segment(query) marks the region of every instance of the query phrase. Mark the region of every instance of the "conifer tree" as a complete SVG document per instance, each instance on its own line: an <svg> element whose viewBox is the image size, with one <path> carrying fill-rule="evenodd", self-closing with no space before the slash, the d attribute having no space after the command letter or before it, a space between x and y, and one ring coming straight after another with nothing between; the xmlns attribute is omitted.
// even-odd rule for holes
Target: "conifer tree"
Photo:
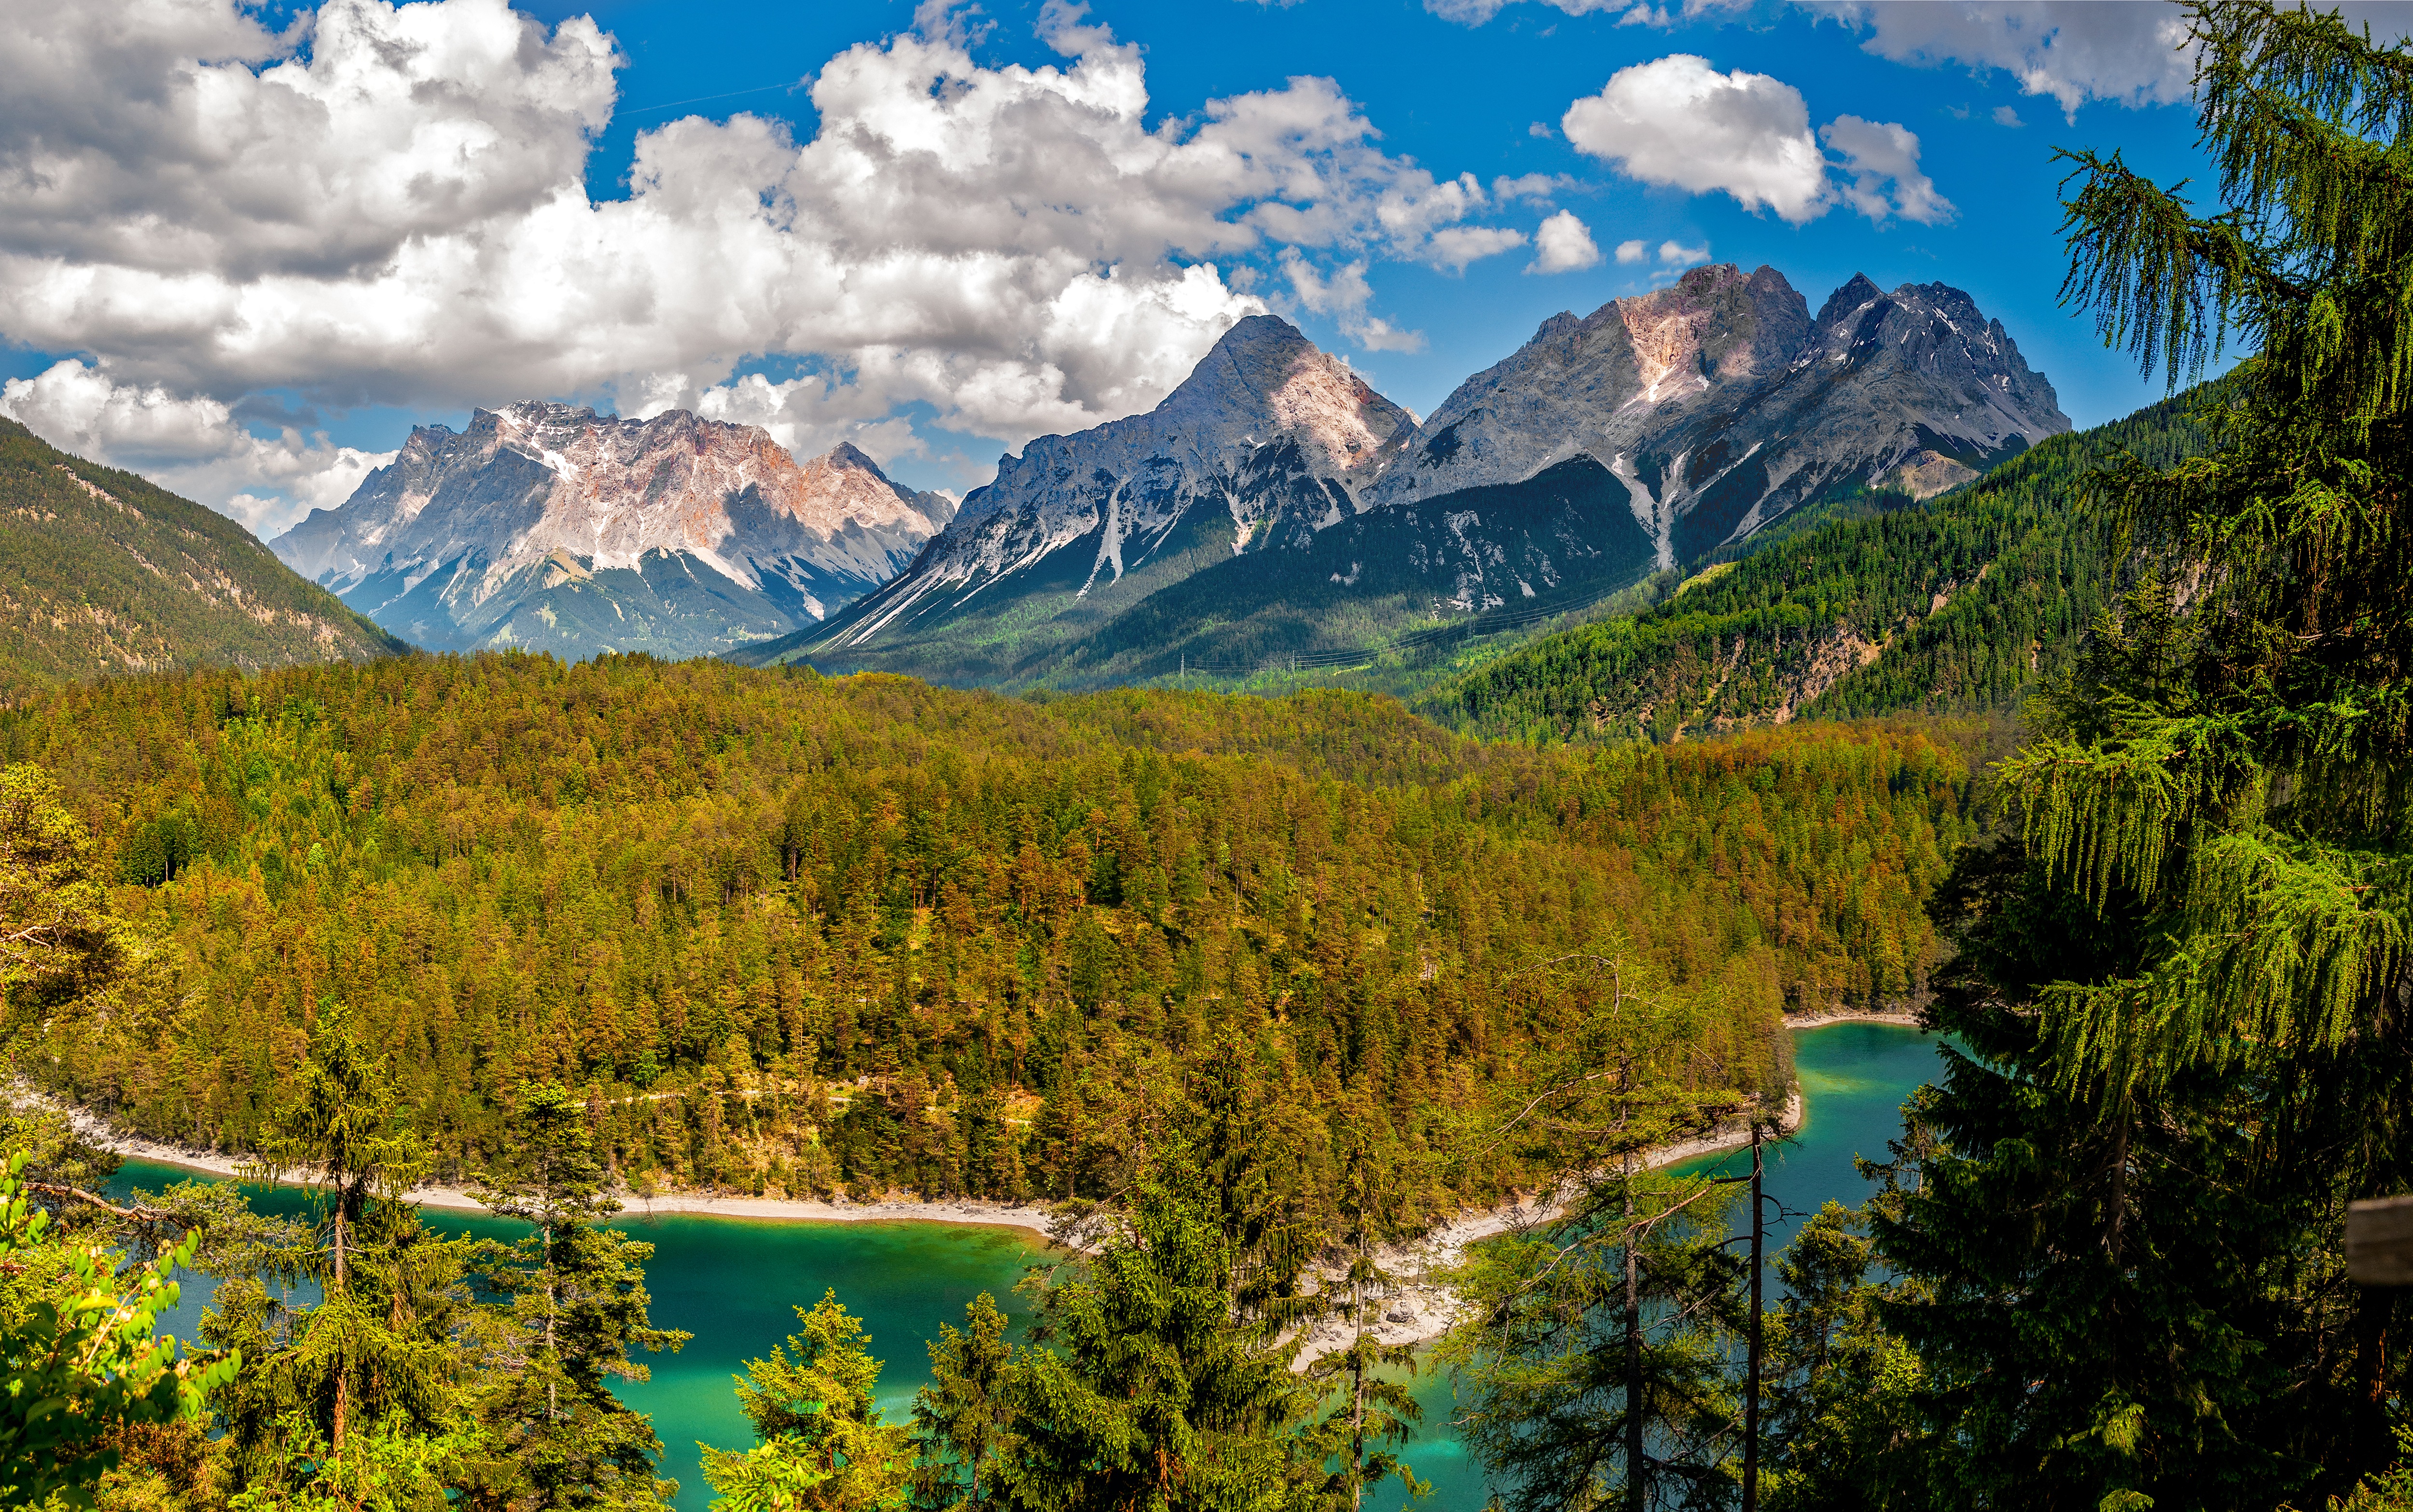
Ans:
<svg viewBox="0 0 2413 1512"><path fill-rule="evenodd" d="M736 1393L759 1441L754 1450L738 1453L703 1445L704 1473L728 1512L865 1512L906 1506L910 1462L907 1426L886 1424L873 1401L881 1363L868 1353L869 1337L830 1291L810 1311L798 1306L799 1330L764 1358L750 1359Z"/></svg>
<svg viewBox="0 0 2413 1512"><path fill-rule="evenodd" d="M1007 1451L1007 1430L1020 1366L1014 1347L1006 1338L1007 1319L989 1293L984 1292L967 1305L963 1328L941 1324L940 1337L927 1345L934 1382L918 1392L913 1412L913 1439L916 1454L911 1503L918 1512L937 1512L958 1507L974 1512L996 1500L993 1463Z"/></svg>
<svg viewBox="0 0 2413 1512"><path fill-rule="evenodd" d="M1346 1270L1326 1282L1327 1306L1348 1332L1348 1342L1318 1357L1304 1372L1308 1381L1329 1394L1329 1406L1307 1436L1310 1460L1332 1464L1320 1491L1326 1505L1359 1512L1367 1489L1396 1474L1412 1498L1425 1496L1430 1490L1389 1445L1402 1445L1423 1416L1408 1385L1418 1365L1414 1344L1384 1344L1376 1332L1375 1319L1400 1283L1378 1260L1383 1247L1410 1234L1393 1142L1384 1137L1381 1111L1360 1088L1337 1133L1338 1191L1333 1203Z"/></svg>
<svg viewBox="0 0 2413 1512"><path fill-rule="evenodd" d="M678 1350L690 1335L651 1327L643 1267L654 1249L601 1225L621 1205L602 1193L605 1172L594 1153L585 1107L555 1081L523 1086L509 1123L506 1155L476 1193L493 1212L529 1223L533 1231L486 1273L489 1285L508 1298L510 1314L492 1348L502 1383L480 1403L480 1413L515 1469L514 1506L643 1508L661 1505L675 1488L652 1475L661 1446L645 1416L624 1408L608 1388L611 1380L647 1380L649 1370L630 1357L632 1348Z"/></svg>
<svg viewBox="0 0 2413 1512"><path fill-rule="evenodd" d="M1015 1377L1010 1443L996 1470L1000 1502L1027 1512L1272 1512L1295 1497L1301 1475L1291 1434L1303 1410L1303 1391L1266 1325L1234 1315L1241 1256L1223 1224L1227 1202L1189 1144L1170 1134L1151 1152L1123 1208L1100 1216L1105 1231L1089 1256L1040 1290L1036 1342Z"/></svg>
<svg viewBox="0 0 2413 1512"><path fill-rule="evenodd" d="M1537 1220L1472 1255L1458 1282L1473 1308L1444 1345L1468 1401L1458 1418L1461 1439L1490 1474L1498 1501L1511 1512L1724 1507L1730 1495L1740 1448L1741 1403L1735 1389L1746 1268L1725 1243L1732 1186L1715 1178L1677 1178L1647 1169L1645 1152L1705 1130L1756 1100L1726 1086L1700 1086L1692 1075L1695 1005L1676 994L1644 991L1636 968L1614 950L1549 959L1521 972L1520 990L1572 1012L1560 1053L1537 1064L1529 1086L1503 1094L1504 1106L1464 1158L1489 1159L1520 1147L1565 1174L1540 1195ZM1779 1068L1755 1068L1772 1089Z"/></svg>
<svg viewBox="0 0 2413 1512"><path fill-rule="evenodd" d="M291 1313L254 1277L239 1277L221 1287L204 1335L260 1362L219 1396L218 1410L229 1426L238 1468L249 1482L324 1478L328 1468L297 1452L288 1417L297 1414L330 1460L342 1460L355 1429L435 1438L465 1431L466 1395L453 1337L465 1308L469 1243L431 1236L401 1195L423 1168L423 1154L344 1007L322 1005L294 1097L274 1114L247 1176L269 1179L294 1173L317 1183L320 1216L308 1249L268 1265L318 1282L322 1297L317 1306Z"/></svg>
<svg viewBox="0 0 2413 1512"><path fill-rule="evenodd" d="M2391 1297L2347 1284L2337 1247L2346 1202L2413 1186L2413 556L2406 403L2413 385L2413 56L2328 16L2256 0L2202 0L2188 7L2199 125L2224 204L2209 213L2112 156L2071 154L2069 298L2095 312L2106 336L2177 384L2235 340L2251 354L2211 403L2212 453L2165 468L2130 461L2099 479L2129 583L2074 672L2038 707L2038 737L2001 769L2018 831L1966 856L1936 907L1960 941L1934 1015L1967 1046L1916 1127L1937 1144L1898 1214L1874 1222L1881 1253L1914 1283L1882 1310L1918 1355L1928 1472L1938 1501L2063 1507L2272 1505L2342 1489L2389 1456L2388 1402L2405 1389L2405 1324Z"/></svg>

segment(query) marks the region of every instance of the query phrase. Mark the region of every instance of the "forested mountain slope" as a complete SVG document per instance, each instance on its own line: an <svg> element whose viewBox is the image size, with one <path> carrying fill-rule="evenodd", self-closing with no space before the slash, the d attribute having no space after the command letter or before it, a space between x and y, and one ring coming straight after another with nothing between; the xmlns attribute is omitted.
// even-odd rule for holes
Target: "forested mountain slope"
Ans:
<svg viewBox="0 0 2413 1512"><path fill-rule="evenodd" d="M1473 734L1556 741L1668 739L1813 715L1861 716L1899 711L1965 712L2005 707L2032 681L2064 667L2113 587L2097 511L2086 506L2082 479L2124 452L2159 467L2207 449L2200 409L2224 391L2213 383L2087 432L2050 438L1968 486L1919 503L1899 495L1713 564L1652 610L1546 637L1436 688L1416 702L1421 712Z"/></svg>
<svg viewBox="0 0 2413 1512"><path fill-rule="evenodd" d="M403 645L290 571L238 523L129 474L57 451L15 421L0 418L0 697L18 698L50 681L214 664L257 667L392 654Z"/></svg>
<svg viewBox="0 0 2413 1512"><path fill-rule="evenodd" d="M1035 703L874 675L849 679L615 657L579 665L516 654L105 683L0 718L0 755L48 766L96 834L128 927L152 942L152 973L100 1012L34 1027L20 1069L146 1134L241 1150L291 1077L313 1016L341 1001L391 1067L421 1131L454 1168L494 1148L508 1089L549 1076L579 1089L628 1179L805 1192L910 1188L995 1196L1108 1191L1143 1134L1153 1091L1192 1057L1242 1055L1281 1113L1276 1136L1315 1151L1345 1086L1379 1099L1404 1142L1430 1149L1555 1042L1570 1007L1532 965L1625 937L1687 1013L1705 1086L1753 1089L1781 1075L1780 1008L1891 1001L1919 990L1935 945L1920 904L1966 827L1964 761L1926 734L1829 725L1670 749L1551 753L1466 741L1361 694L1262 699L1129 691ZM1505 1185L1523 1177L1506 1161L1471 1179Z"/></svg>

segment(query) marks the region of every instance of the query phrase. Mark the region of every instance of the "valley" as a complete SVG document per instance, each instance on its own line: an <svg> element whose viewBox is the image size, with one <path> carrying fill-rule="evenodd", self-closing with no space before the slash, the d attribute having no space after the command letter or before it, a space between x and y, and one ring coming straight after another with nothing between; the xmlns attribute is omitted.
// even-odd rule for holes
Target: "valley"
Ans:
<svg viewBox="0 0 2413 1512"><path fill-rule="evenodd" d="M625 1226L656 1246L653 1289L659 1321L694 1333L696 1342L655 1365L653 1381L630 1389L630 1405L652 1415L671 1452L664 1470L681 1482L676 1507L702 1512L712 1501L690 1443L738 1440L747 1426L725 1385L759 1339L787 1327L789 1306L832 1287L863 1316L884 1363L880 1403L893 1418L910 1411L912 1391L929 1382L922 1349L981 1290L992 1293L1021 1329L1029 1322L1014 1290L1029 1267L1052 1258L1037 1237L1013 1228L967 1227L893 1220L856 1226L632 1213ZM1828 1200L1853 1204L1865 1193L1855 1157L1877 1157L1899 1130L1897 1109L1933 1071L1932 1041L1912 1030L1848 1020L1796 1032L1796 1066L1808 1094L1804 1126L1781 1154L1775 1193L1790 1210L1808 1213ZM1455 1403L1446 1375L1429 1371L1415 1385L1425 1424L1405 1446L1409 1460L1434 1490L1419 1505L1440 1512L1480 1512L1488 1490L1448 1428ZM185 1178L186 1168L137 1159L121 1166L108 1192L118 1202ZM208 1280L194 1277L185 1298L162 1327L189 1337L207 1304ZM273 1211L303 1212L297 1193L255 1188L254 1204ZM439 1223L498 1238L516 1231L500 1221L441 1218ZM1699 1169L1725 1171L1735 1164L1730 1154L1695 1158ZM1394 1490L1371 1504L1397 1512L1403 1501Z"/></svg>
<svg viewBox="0 0 2413 1512"><path fill-rule="evenodd" d="M790 85L723 79L732 31L448 1L295 10L0 16L0 57L40 57L9 117L0 528L0 1505L52 1512L2149 1512L2155 1508L2413 1510L2413 1373L2392 1223L2413 1180L2413 36L2250 0L2153 7L1410 7L1380 22L1271 5L1193 18L920 7ZM804 22L765 11L742 31L747 56L786 60ZM1369 57L1422 71L1350 96Z"/></svg>

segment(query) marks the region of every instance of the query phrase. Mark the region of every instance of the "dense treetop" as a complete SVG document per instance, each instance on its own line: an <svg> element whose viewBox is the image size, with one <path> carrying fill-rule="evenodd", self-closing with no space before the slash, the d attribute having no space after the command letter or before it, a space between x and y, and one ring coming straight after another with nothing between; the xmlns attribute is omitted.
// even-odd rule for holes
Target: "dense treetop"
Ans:
<svg viewBox="0 0 2413 1512"><path fill-rule="evenodd" d="M393 653L403 645L292 572L236 522L130 474L59 452L13 421L0 418L0 695L15 697L52 681L215 664L248 668Z"/></svg>
<svg viewBox="0 0 2413 1512"><path fill-rule="evenodd" d="M1520 1068L1568 1006L1524 969L1624 938L1680 993L1711 1000L1699 1075L1750 1086L1781 1075L1780 1008L1887 1001L1917 991L1933 947L1917 903L1964 828L1965 763L1953 748L1917 731L1834 727L1594 755L1473 745L1362 694L1257 699L1125 691L1036 704L875 675L839 680L701 664L488 656L119 681L68 690L0 720L0 751L50 767L94 834L126 925L154 944L150 970L116 1010L56 1017L23 1061L45 1080L155 1136L248 1149L328 1003L348 1004L433 1148L457 1163L492 1144L503 1088L547 1077L583 1090L629 1178L823 1192L840 1185L999 1195L1102 1192L1116 1182L1155 1085L1190 1057L1236 1041L1300 1118L1362 1086L1394 1110L1407 1139L1430 1142Z"/></svg>

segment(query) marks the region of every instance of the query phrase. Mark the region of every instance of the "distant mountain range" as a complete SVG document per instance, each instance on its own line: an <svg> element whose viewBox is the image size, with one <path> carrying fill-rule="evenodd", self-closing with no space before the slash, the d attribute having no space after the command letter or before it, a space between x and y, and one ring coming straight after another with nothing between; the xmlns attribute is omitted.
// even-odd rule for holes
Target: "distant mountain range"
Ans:
<svg viewBox="0 0 2413 1512"><path fill-rule="evenodd" d="M800 463L763 430L674 411L638 421L542 401L477 411L465 431L423 425L338 509L317 511L270 544L277 557L341 603L276 583L326 656L365 654L392 637L435 650L526 647L576 659L614 650L898 671L953 682L1102 684L1193 668L1225 673L1457 627L1508 623L1592 602L1654 573L1728 551L1799 511L1866 492L1928 497L2068 427L2050 386L1965 294L1936 283L1882 291L1857 276L1812 314L1773 268L1696 267L1668 289L1557 317L1420 422L1278 317L1242 319L1154 410L1029 443L963 503L900 486L851 445ZM185 571L128 545L155 600L173 578L202 596L171 618L199 627L238 584L248 624L217 636L216 659L258 662L313 653L266 633L269 578L234 571L245 535L211 515L215 566ZM177 664L199 654L174 634L112 619L69 634L26 607L21 635L34 662L130 668ZM126 474L104 485L87 463L30 463L51 518L171 498ZM25 582L47 582L34 550Z"/></svg>
<svg viewBox="0 0 2413 1512"><path fill-rule="evenodd" d="M432 650L522 647L579 659L609 651L644 651L671 659L713 653L785 635L893 578L955 513L950 499L894 485L870 458L848 444L801 465L763 430L673 411L641 422L562 405L530 402L477 413L463 433L439 425L416 427L393 463L372 473L340 509L316 511L272 544L288 564L395 633Z"/></svg>
<svg viewBox="0 0 2413 1512"><path fill-rule="evenodd" d="M1858 717L1903 712L1961 713L2010 707L2026 689L2066 670L2096 616L2111 607L2120 575L2105 555L2098 518L2081 507L2084 476L2124 456L2162 468L2210 450L2203 393L2188 392L2124 419L2050 440L1998 467L1967 488L1915 505L1899 494L1857 502L1858 508L1811 510L1756 539L1749 553L1713 564L1645 610L1537 637L1425 689L1414 706L1437 720L1480 735L1555 742L1675 741L1809 716Z"/></svg>
<svg viewBox="0 0 2413 1512"><path fill-rule="evenodd" d="M1239 322L1158 409L1069 437L1041 437L1001 468L899 577L819 625L733 653L754 663L802 658L836 669L877 668L958 681L1110 682L1202 665L1224 670L1500 612L1583 602L1748 536L1806 503L1873 489L1927 497L2070 427L2050 385L1963 292L1934 283L1884 291L1858 275L1828 299L1815 318L1780 273L1720 265L1692 269L1673 288L1552 319L1507 360L1470 378L1419 423L1283 321L1264 316Z"/></svg>
<svg viewBox="0 0 2413 1512"><path fill-rule="evenodd" d="M402 643L289 571L235 521L127 473L61 452L13 421L0 418L0 697L12 702L49 683L214 664L248 668L393 654Z"/></svg>

